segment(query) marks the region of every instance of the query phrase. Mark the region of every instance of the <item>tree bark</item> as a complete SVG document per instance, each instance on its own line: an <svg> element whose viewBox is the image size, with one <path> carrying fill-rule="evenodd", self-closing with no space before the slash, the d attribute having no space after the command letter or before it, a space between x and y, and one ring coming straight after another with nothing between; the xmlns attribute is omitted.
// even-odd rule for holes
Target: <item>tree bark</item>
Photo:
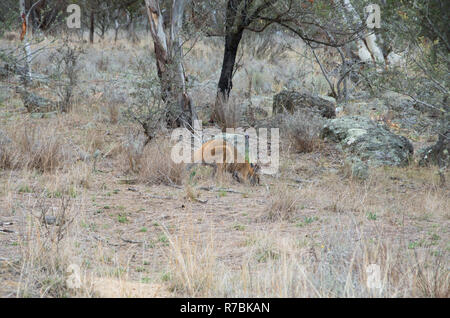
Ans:
<svg viewBox="0 0 450 318"><path fill-rule="evenodd" d="M22 74L22 80L25 88L32 82L31 64L32 60L30 44L29 36L31 29L29 22L29 12L27 12L26 7L25 0L20 0L20 13L22 20L22 33L20 38L23 43L23 49L25 57L25 74Z"/></svg>
<svg viewBox="0 0 450 318"><path fill-rule="evenodd" d="M167 124L172 127L182 127L192 128L197 117L192 100L186 90L186 82L183 63L183 53L180 33L182 26L184 9L186 4L189 0L173 0L172 7L172 17L170 25L170 31L166 35L164 23L164 18L161 12L158 0L145 0L149 20L150 32L153 40L158 74L161 86L162 98L167 105Z"/></svg>
<svg viewBox="0 0 450 318"><path fill-rule="evenodd" d="M114 13L114 28L115 32L114 39L114 43L116 43L118 38L118 34L120 27L119 19L120 13L119 9L116 9Z"/></svg>
<svg viewBox="0 0 450 318"><path fill-rule="evenodd" d="M89 40L92 45L94 43L94 39L95 21L95 13L93 9L91 9L90 16L90 27Z"/></svg>
<svg viewBox="0 0 450 318"><path fill-rule="evenodd" d="M133 44L135 44L139 42L139 39L135 31L135 23L133 13L129 12L127 13L128 27L128 32L129 36L131 39Z"/></svg>
<svg viewBox="0 0 450 318"><path fill-rule="evenodd" d="M255 1L239 0L228 0L226 12L225 42L224 55L222 66L221 75L219 80L217 93L216 97L215 108L211 116L211 122L221 118L216 118L220 113L224 113L223 106L228 103L229 98L232 87L232 79L236 61L237 52L244 30L257 18L259 13L265 9L276 3L276 0Z"/></svg>
<svg viewBox="0 0 450 318"><path fill-rule="evenodd" d="M227 33L225 39L225 44L224 55L221 74L218 85L218 98L222 98L221 102L222 101L227 102L229 98L230 92L232 88L232 80L235 63L239 44L242 38L243 30L239 31L239 32L231 34Z"/></svg>
<svg viewBox="0 0 450 318"><path fill-rule="evenodd" d="M383 53L381 49L377 43L377 38L375 34L371 33L363 39L356 40L357 52L359 59L364 62L368 62L372 60L376 62L381 64L385 64ZM352 5L350 0L343 0L344 8L350 16L353 22L360 24L364 23L358 13ZM348 18L343 14L345 21Z"/></svg>
<svg viewBox="0 0 450 318"><path fill-rule="evenodd" d="M221 73L219 81L214 110L211 115L210 121L215 122L224 116L224 106L228 103L231 91L233 86L232 81L236 60L237 53L239 46L245 27L249 25L251 21L248 19L246 9L241 7L242 0L229 0L227 5L226 16L225 39L224 55L222 65ZM243 9L243 12L238 11Z"/></svg>

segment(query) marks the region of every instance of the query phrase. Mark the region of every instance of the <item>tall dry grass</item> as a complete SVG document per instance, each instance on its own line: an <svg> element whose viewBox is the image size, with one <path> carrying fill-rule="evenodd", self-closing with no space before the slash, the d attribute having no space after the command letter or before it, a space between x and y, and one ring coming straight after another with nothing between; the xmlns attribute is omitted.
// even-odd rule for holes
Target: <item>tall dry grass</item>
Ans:
<svg viewBox="0 0 450 318"><path fill-rule="evenodd" d="M57 126L48 124L46 125L38 125L26 120L15 130L3 133L0 142L0 168L7 169L24 169L37 170L41 172L51 172L63 166L70 161L73 155L72 151L67 145L64 138L59 132Z"/></svg>
<svg viewBox="0 0 450 318"><path fill-rule="evenodd" d="M325 122L323 118L306 109L301 109L293 114L282 114L280 128L289 144L288 148L295 153L308 153L320 149L322 142L319 136L321 130Z"/></svg>
<svg viewBox="0 0 450 318"><path fill-rule="evenodd" d="M83 284L80 274L79 285L70 285L67 281L70 275L69 270L74 255L73 250L79 230L78 226L79 210L71 200L70 196L63 196L56 202L49 199L43 194L36 197L36 204L25 219L19 240L20 268L20 275L16 295L20 297L66 297L78 295L90 295L89 288Z"/></svg>
<svg viewBox="0 0 450 318"><path fill-rule="evenodd" d="M226 131L227 128L238 128L240 125L242 114L242 106L234 96L231 96L227 99L222 96L223 95L218 95L218 96L214 105L214 118L216 123L218 123L222 130L222 131Z"/></svg>
<svg viewBox="0 0 450 318"><path fill-rule="evenodd" d="M277 185L277 186L270 190L268 197L268 203L266 209L267 218L272 221L277 220L291 220L294 216L295 212L298 211L298 194L291 188L287 184Z"/></svg>
<svg viewBox="0 0 450 318"><path fill-rule="evenodd" d="M365 238L354 221L347 222L342 219L321 229L319 234L322 243L312 245L306 244L299 240L282 234L276 229L263 234L258 234L250 240L245 250L245 256L232 267L217 255L218 241L213 232L205 237L198 234L194 227L185 227L181 233L169 235L170 247L168 258L170 273L168 277L172 292L176 295L196 297L449 297L449 276L443 255L431 254L427 250L418 251L407 249L403 244L383 238L382 232L370 240ZM379 268L376 285L371 284L371 271L374 265ZM339 231L330 231L335 227Z"/></svg>
<svg viewBox="0 0 450 318"><path fill-rule="evenodd" d="M162 138L153 140L146 145L141 141L136 139L124 143L120 157L122 169L125 171L137 174L140 182L148 184L158 184L181 185L185 175L185 165L176 163L171 159L172 144L166 139Z"/></svg>
<svg viewBox="0 0 450 318"><path fill-rule="evenodd" d="M213 295L216 288L217 280L217 260L215 250L214 236L210 233L207 238L199 235L202 235L194 230L191 223L190 225L191 230L185 231L179 235L171 235L167 230L165 231L170 243L170 249L168 253L168 265L170 284L170 290L175 294L193 297L209 296Z"/></svg>

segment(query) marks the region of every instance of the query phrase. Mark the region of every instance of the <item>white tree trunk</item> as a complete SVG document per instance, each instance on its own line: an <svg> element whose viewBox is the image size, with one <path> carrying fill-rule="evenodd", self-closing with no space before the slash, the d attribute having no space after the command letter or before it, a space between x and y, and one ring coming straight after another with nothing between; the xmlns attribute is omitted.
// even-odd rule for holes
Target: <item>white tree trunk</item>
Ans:
<svg viewBox="0 0 450 318"><path fill-rule="evenodd" d="M25 0L20 0L20 14L22 18L22 22L24 27L22 31L23 50L25 55L25 69L24 82L25 86L32 82L32 78L31 67L32 57L30 44L29 33L30 28L29 25L29 15L26 11Z"/></svg>
<svg viewBox="0 0 450 318"><path fill-rule="evenodd" d="M357 53L361 61L367 62L373 60L378 63L384 64L385 62L383 54L381 49L377 43L377 36L373 33L364 38L365 42L359 38L356 42L357 49ZM343 0L344 8L349 14L353 20L353 22L357 22L358 24L362 24L363 22L361 18L349 0Z"/></svg>
<svg viewBox="0 0 450 318"><path fill-rule="evenodd" d="M147 13L149 18L150 30L154 45L155 53L157 61L158 75L159 73L160 78L165 71L166 73L166 66L168 62L168 55L169 55L166 35L164 31L164 22L162 14L160 9L158 0L145 0L146 4Z"/></svg>
<svg viewBox="0 0 450 318"><path fill-rule="evenodd" d="M193 120L197 117L192 104L191 100L186 91L186 82L183 64L183 53L180 32L182 28L184 9L189 0L173 0L172 5L172 17L170 29L167 33L164 27L164 19L160 9L159 0L145 0L147 13L148 14L150 30L154 45L158 74L161 84L163 99L169 104L178 104L181 109L182 117L177 116L178 125L182 125L193 126Z"/></svg>
<svg viewBox="0 0 450 318"><path fill-rule="evenodd" d="M377 63L384 64L385 62L384 56L382 50L378 44L377 43L377 39L376 35L372 33L365 38L367 46L374 58Z"/></svg>
<svg viewBox="0 0 450 318"><path fill-rule="evenodd" d="M171 48L170 47L172 61L176 64L176 80L178 81L177 85L185 92L185 74L183 64L182 62L183 58L183 53L180 32L182 28L183 18L184 9L187 2L186 0L173 0L172 14L171 29L170 33L171 43L170 42Z"/></svg>

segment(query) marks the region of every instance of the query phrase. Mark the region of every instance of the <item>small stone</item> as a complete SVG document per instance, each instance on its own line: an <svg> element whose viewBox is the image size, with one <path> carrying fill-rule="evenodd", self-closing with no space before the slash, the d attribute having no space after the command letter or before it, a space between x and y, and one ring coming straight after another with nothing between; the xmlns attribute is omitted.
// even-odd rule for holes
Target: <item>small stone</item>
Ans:
<svg viewBox="0 0 450 318"><path fill-rule="evenodd" d="M55 224L56 222L56 217L54 216L50 216L46 215L44 219L46 224L51 225Z"/></svg>

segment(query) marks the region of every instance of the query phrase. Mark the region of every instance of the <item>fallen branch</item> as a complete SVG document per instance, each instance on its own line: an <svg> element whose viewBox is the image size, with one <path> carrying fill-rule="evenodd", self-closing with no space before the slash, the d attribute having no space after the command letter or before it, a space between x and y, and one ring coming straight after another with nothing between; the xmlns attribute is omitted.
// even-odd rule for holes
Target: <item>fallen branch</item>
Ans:
<svg viewBox="0 0 450 318"><path fill-rule="evenodd" d="M0 233L18 233L12 230L4 229L0 229Z"/></svg>
<svg viewBox="0 0 450 318"><path fill-rule="evenodd" d="M126 179L122 180L119 180L118 183L121 184L133 185L137 183L139 181L136 179Z"/></svg>
<svg viewBox="0 0 450 318"><path fill-rule="evenodd" d="M123 244L111 243L107 240L97 235L92 236L97 240L107 244L113 246L119 247L125 245Z"/></svg>
<svg viewBox="0 0 450 318"><path fill-rule="evenodd" d="M161 196L148 194L144 193L143 195L148 196L146 197L152 198L166 200L173 200L174 198L170 196Z"/></svg>
<svg viewBox="0 0 450 318"><path fill-rule="evenodd" d="M122 237L121 236L121 240L127 243L136 244L142 244L145 242L141 241L135 241L127 239L125 239Z"/></svg>
<svg viewBox="0 0 450 318"><path fill-rule="evenodd" d="M203 200L196 198L192 198L192 200L199 203L205 204L209 201L207 200Z"/></svg>
<svg viewBox="0 0 450 318"><path fill-rule="evenodd" d="M218 192L224 192L240 194L245 194L245 193L231 189L224 188L206 187L199 187L198 189L207 191Z"/></svg>
<svg viewBox="0 0 450 318"><path fill-rule="evenodd" d="M141 195L151 198L166 200L173 200L174 198L175 197L167 196L161 196L155 195L144 193L141 192L134 188L130 188L132 187L128 188L128 191L136 192L140 194Z"/></svg>
<svg viewBox="0 0 450 318"><path fill-rule="evenodd" d="M312 183L315 181L309 180L307 180L299 178L291 178L289 179L297 183Z"/></svg>

